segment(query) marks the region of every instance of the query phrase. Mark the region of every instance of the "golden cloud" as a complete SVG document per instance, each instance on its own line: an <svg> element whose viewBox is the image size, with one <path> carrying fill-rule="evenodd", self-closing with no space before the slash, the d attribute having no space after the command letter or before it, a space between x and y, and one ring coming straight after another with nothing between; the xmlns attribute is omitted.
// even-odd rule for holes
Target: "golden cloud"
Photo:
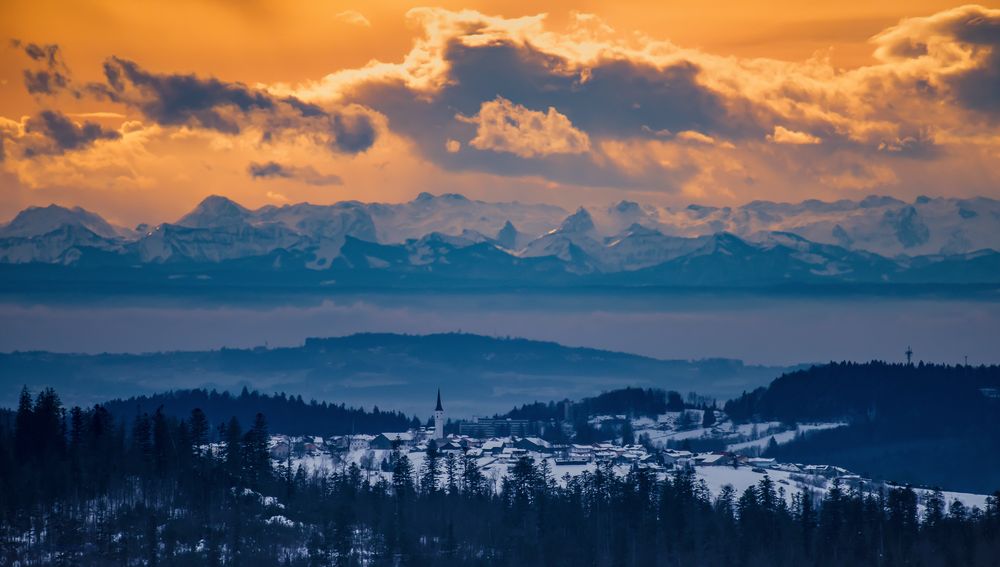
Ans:
<svg viewBox="0 0 1000 567"><path fill-rule="evenodd" d="M841 70L823 52L804 62L722 56L639 34L620 33L592 14L572 14L565 28L555 29L544 14L508 18L467 10L414 8L406 16L419 35L401 58L336 71L307 83L242 85L177 74L156 74L118 58L111 67L133 75L101 114L66 115L80 120L65 139L72 148L25 155L29 135L42 137L44 130L27 131L25 120L0 119L3 166L31 188L50 185L175 187L180 178L207 193L231 186L249 202L270 199L259 186L248 185L247 162L294 164L298 171L335 171L345 179L340 193L355 197L411 194L443 183L458 191L486 185L605 195L609 200L626 191L669 200L679 195L718 202L749 198L839 197L843 191L886 190L925 193L952 191L997 193L1000 174L991 164L1000 153L996 128L1000 113L1000 9L964 6L923 17L905 19L871 38L874 63ZM164 105L162 92L151 87L186 78L198 90L200 107ZM290 199L318 196L309 175L280 176L282 195ZM83 131L86 119L121 120L115 114L141 118L149 126ZM344 131L346 156L314 151L332 145ZM372 124L351 144L354 119ZM337 16L345 22L365 25L348 10ZM321 119L311 115L313 106L324 113Z"/></svg>
<svg viewBox="0 0 1000 567"><path fill-rule="evenodd" d="M500 97L482 104L477 114L471 118L456 114L456 120L477 125L476 135L468 144L476 149L510 153L527 158L557 154L577 154L589 151L590 143L588 135L575 128L568 118L550 106L546 112L532 110Z"/></svg>

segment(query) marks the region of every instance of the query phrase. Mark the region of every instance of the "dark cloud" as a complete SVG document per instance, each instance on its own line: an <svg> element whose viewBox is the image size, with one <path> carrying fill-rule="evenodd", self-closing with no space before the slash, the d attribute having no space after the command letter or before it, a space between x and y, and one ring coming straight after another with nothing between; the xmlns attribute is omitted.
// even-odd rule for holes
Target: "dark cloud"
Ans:
<svg viewBox="0 0 1000 567"><path fill-rule="evenodd" d="M252 178L270 178L274 177L285 178L290 178L294 176L280 164L273 161L263 163L258 163L254 162L249 165L248 170Z"/></svg>
<svg viewBox="0 0 1000 567"><path fill-rule="evenodd" d="M456 115L475 116L483 103L500 97L532 110L544 112L551 106L569 119L573 126L597 140L669 139L688 129L723 138L763 138L769 130L752 119L750 113L739 115L729 111L732 102L699 82L700 67L686 61L662 69L628 60L606 60L582 70L561 58L512 41L500 41L471 46L454 39L445 52L450 81L435 93L417 93L398 81L369 82L360 86L352 94L354 100L388 115L392 129L414 139L419 152L447 169L483 171L503 175L539 175L562 182L593 186L637 186L654 184L669 191L697 171L688 164L678 164L667 171L661 168L642 174L625 174L609 162L598 164L588 154L523 157L507 153L469 149L449 153L446 146L448 139L466 142L476 136L476 126L456 119Z"/></svg>
<svg viewBox="0 0 1000 567"><path fill-rule="evenodd" d="M1000 119L1000 10L973 5L966 5L922 18L908 18L875 39L880 43L881 55L891 61L923 58L939 62L940 71L932 70L927 78L917 78L913 89L914 93L930 101L938 100L944 92L950 91L953 101L963 108L983 113L995 119ZM973 65L963 61L956 72L947 68L955 66L957 53L962 53ZM947 87L943 92L938 86Z"/></svg>
<svg viewBox="0 0 1000 567"><path fill-rule="evenodd" d="M320 106L302 101L294 97L276 97L265 91L249 87L241 83L226 82L212 77L204 78L191 74L160 74L147 71L134 62L113 56L103 64L106 83L92 84L87 90L100 97L135 108L147 118L161 125L201 128L237 135L247 124L255 124L264 130L263 141L271 141L276 132L290 130L327 135L332 150L350 153L364 152L375 143L376 130L370 116L361 112L351 114L327 110Z"/></svg>
<svg viewBox="0 0 1000 567"><path fill-rule="evenodd" d="M214 78L200 78L194 75L168 74L156 74L147 72L131 61L113 57L103 64L108 87L97 90L113 101L134 105L147 117L162 125L180 126L185 125L196 126L232 134L240 132L239 123L227 110L234 109L242 113L248 113L254 110L272 110L276 102L264 92L255 90L239 83L227 83Z"/></svg>
<svg viewBox="0 0 1000 567"><path fill-rule="evenodd" d="M350 115L338 114L331 117L331 124L334 135L333 145L342 152L355 153L366 150L374 144L376 137L376 131L371 119L366 115L360 114Z"/></svg>
<svg viewBox="0 0 1000 567"><path fill-rule="evenodd" d="M962 74L954 80L954 85L958 100L964 105L975 110L1000 114L1000 16L991 17L984 15L970 17L956 24L954 31L956 37L960 40L974 45L981 49L990 50L981 65Z"/></svg>
<svg viewBox="0 0 1000 567"><path fill-rule="evenodd" d="M70 84L69 71L62 59L59 46L55 44L48 44L42 45L31 43L23 43L17 40L12 40L11 44L14 48L22 50L31 60L44 66L41 70L27 69L23 71L23 76L25 87L30 94L54 95L69 88ZM74 92L75 97L79 94Z"/></svg>
<svg viewBox="0 0 1000 567"><path fill-rule="evenodd" d="M40 45L32 43L24 44L24 53L34 60L45 63L48 67L54 67L60 64L59 46L55 44ZM14 45L21 46L19 42Z"/></svg>
<svg viewBox="0 0 1000 567"><path fill-rule="evenodd" d="M697 130L706 134L751 135L763 135L763 130L754 128L743 118L730 115L722 96L698 82L700 68L691 62L681 62L662 69L629 60L607 60L580 71L561 58L511 43L469 46L453 41L446 54L454 82L440 95L443 102L468 114L477 111L480 103L500 96L530 108L544 109L552 106L589 134L610 137L652 137L648 131L668 130L674 132Z"/></svg>
<svg viewBox="0 0 1000 567"><path fill-rule="evenodd" d="M25 147L24 153L26 157L32 157L36 155L48 155L61 154L67 151L82 149L99 140L112 140L120 138L121 134L114 130L106 129L96 123L88 122L78 125L63 114L57 111L45 110L27 121L25 128L26 134L34 134L40 137L40 142L30 143Z"/></svg>
<svg viewBox="0 0 1000 567"><path fill-rule="evenodd" d="M332 174L321 174L310 166L300 167L285 165L272 161L262 163L252 162L248 167L248 172L253 179L295 179L311 185L319 186L340 185L344 182L339 176Z"/></svg>
<svg viewBox="0 0 1000 567"><path fill-rule="evenodd" d="M66 76L57 72L24 70L23 75L25 87L30 94L41 94L52 95L66 88L69 83Z"/></svg>

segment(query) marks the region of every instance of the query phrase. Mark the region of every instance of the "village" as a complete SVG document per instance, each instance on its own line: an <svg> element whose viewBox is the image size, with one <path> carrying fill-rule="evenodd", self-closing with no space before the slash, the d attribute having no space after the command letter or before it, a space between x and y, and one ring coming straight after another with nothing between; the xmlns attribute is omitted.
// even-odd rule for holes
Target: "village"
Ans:
<svg viewBox="0 0 1000 567"><path fill-rule="evenodd" d="M778 486L778 493L788 500L803 490L820 496L836 485L843 490L874 490L894 484L890 481L876 481L834 465L781 462L760 455L769 444L784 443L813 431L843 426L840 422L790 426L774 422L734 424L717 410L718 420L704 427L703 410L684 410L651 418L608 415L590 417L589 423L597 426L628 427L638 441L629 443L622 437L591 443L555 443L530 433L540 428L528 420L489 418L477 418L448 425L458 433L445 433L445 417L439 395L430 426L399 432L321 436L291 436L276 434L270 437L269 450L274 466L315 475L342 473L353 465L359 468L369 483L391 478L395 456L405 454L418 471L431 447L445 460L472 458L494 491L499 491L502 479L520 459L528 457L548 473L555 483L563 486L573 477L608 466L622 476L634 467L647 469L661 478L688 468L705 490L718 495L727 485L740 492L768 477ZM983 506L985 496L948 492L944 497L971 506ZM696 450L698 443L722 446L717 450ZM916 487L917 495L925 498L932 490ZM557 425L569 429L567 421Z"/></svg>

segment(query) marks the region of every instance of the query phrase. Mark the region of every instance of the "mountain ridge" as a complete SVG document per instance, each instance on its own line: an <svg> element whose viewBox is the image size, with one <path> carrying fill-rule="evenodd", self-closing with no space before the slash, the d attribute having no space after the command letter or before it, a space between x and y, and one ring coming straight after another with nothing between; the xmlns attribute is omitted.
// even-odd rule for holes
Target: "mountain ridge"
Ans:
<svg viewBox="0 0 1000 567"><path fill-rule="evenodd" d="M571 214L550 205L476 202L458 194L431 195L423 193L411 202L395 205L346 201L328 205L296 204L250 210L223 196L211 195L178 221L132 231L112 225L93 212L56 206L28 208L0 228L0 264L56 264L70 266L133 266L223 270L234 267L286 272L319 271L330 274L321 281L368 279L391 284L412 277L444 283L466 279L496 283L527 281L629 285L771 285L787 283L1000 283L1000 203L991 199L919 199L911 205L889 197L869 197L860 201L781 203L755 201L738 209L692 205L677 212L624 201L600 211L580 207ZM904 253L886 256L856 245L883 242L892 237ZM809 238L833 222L828 238ZM367 242L367 253L358 257L356 240ZM801 224L803 210L816 222ZM917 253L943 243L938 251ZM475 262L494 261L492 268ZM956 224L970 227L961 233Z"/></svg>

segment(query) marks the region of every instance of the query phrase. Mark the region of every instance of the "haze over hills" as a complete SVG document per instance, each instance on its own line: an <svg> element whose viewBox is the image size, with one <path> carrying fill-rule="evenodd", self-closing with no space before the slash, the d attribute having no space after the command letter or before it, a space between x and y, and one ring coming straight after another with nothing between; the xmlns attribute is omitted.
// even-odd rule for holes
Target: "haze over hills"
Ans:
<svg viewBox="0 0 1000 567"><path fill-rule="evenodd" d="M571 213L553 205L472 201L457 194L423 195L403 204L344 202L328 205L299 204L250 210L224 197L210 196L177 222L127 229L113 226L92 212L55 206L26 209L0 228L0 263L11 280L45 278L45 265L100 269L107 278L127 281L195 278L203 282L245 278L245 272L268 272L268 278L305 285L461 285L478 284L711 285L728 286L824 283L996 283L1000 278L1000 202L990 199L920 198L909 204L890 197L869 197L859 201L783 203L755 202L736 208L689 207L675 210L624 202L594 211L582 207ZM8 266L25 264L32 267L18 270Z"/></svg>
<svg viewBox="0 0 1000 567"><path fill-rule="evenodd" d="M375 333L307 340L303 346L292 348L223 349L210 351L88 355L41 352L19 352L0 354L0 385L8 397L0 405L11 407L22 384L34 389L52 385L71 403L92 404L111 398L160 392L166 389L209 388L238 391L244 386L267 392L281 392L352 405L377 406L423 415L431 406L433 392L440 387L446 394L451 415L460 416L505 411L516 404L545 399L593 395L609 388L629 385L689 391L724 399L765 384L782 373L796 367L747 365L732 359L664 360L605 350L566 347L556 343L465 334L406 335Z"/></svg>

